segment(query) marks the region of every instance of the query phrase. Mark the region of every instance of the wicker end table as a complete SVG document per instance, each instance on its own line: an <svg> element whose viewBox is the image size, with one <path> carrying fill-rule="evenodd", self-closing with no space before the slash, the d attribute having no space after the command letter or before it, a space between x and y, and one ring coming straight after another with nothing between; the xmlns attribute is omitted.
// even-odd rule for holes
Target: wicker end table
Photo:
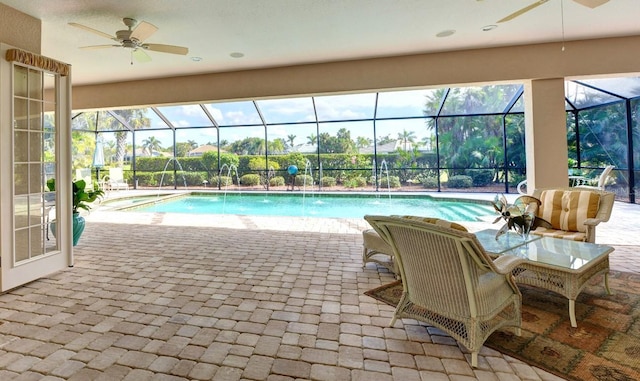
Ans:
<svg viewBox="0 0 640 381"><path fill-rule="evenodd" d="M514 255L528 260L517 267L513 272L516 282L534 286L549 290L564 296L569 299L569 314L572 327L577 327L575 312L575 300L590 279L599 274L604 274L604 287L610 295L608 282L609 262L609 254L615 249L610 246L584 242L580 242L548 237L542 237L526 242L514 240L512 236L507 238L514 242L510 247L497 253L492 251L490 247L495 247L495 230L484 230L475 234L487 251L495 255ZM504 235L498 239L506 239Z"/></svg>

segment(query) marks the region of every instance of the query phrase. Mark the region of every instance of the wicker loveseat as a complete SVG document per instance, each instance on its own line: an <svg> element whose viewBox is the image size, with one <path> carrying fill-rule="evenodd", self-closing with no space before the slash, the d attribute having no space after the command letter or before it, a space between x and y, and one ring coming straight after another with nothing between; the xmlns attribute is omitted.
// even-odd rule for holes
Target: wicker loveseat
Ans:
<svg viewBox="0 0 640 381"><path fill-rule="evenodd" d="M596 236L596 226L609 220L612 210L615 197L614 193L600 190L575 187L571 188L537 189L531 194L541 202L536 215L550 223L553 227L549 228L538 227L532 234L594 243Z"/></svg>
<svg viewBox="0 0 640 381"><path fill-rule="evenodd" d="M485 341L494 331L503 327L515 327L516 334L520 335L521 315L521 295L515 283L512 272L516 266L525 260L517 257L505 255L492 260L472 233L427 222L420 218L366 215L365 219L392 248L403 287L403 291L390 324L394 324L397 318L409 318L425 322L444 331L471 352L471 363L474 368L478 366L478 354Z"/></svg>

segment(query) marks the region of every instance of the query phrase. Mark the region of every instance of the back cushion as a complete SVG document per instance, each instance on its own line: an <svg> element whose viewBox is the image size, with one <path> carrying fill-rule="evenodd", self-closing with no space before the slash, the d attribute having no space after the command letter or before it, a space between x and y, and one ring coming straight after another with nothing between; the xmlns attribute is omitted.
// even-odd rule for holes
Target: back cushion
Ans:
<svg viewBox="0 0 640 381"><path fill-rule="evenodd" d="M445 227L465 232L469 232L465 227L459 224L447 220L429 217L412 216L406 215L400 217L405 218L424 222L434 224L438 226Z"/></svg>
<svg viewBox="0 0 640 381"><path fill-rule="evenodd" d="M586 191L545 190L541 193L540 198L541 204L539 208L538 215L551 224L553 228L559 230L585 232L586 228L583 222L588 218L593 218L597 215L600 199L600 195L594 192Z"/></svg>

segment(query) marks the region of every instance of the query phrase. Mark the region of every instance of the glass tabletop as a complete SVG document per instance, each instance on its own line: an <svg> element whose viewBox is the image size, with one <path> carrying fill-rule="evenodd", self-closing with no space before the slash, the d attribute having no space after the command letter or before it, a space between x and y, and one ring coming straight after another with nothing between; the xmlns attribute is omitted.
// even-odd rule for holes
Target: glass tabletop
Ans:
<svg viewBox="0 0 640 381"><path fill-rule="evenodd" d="M531 235L529 242L524 242L519 236L514 233L515 237L503 235L496 241L495 236L496 230L485 230L475 233L476 236L487 252L502 255L514 255L537 263L559 267L571 270L577 270L600 259L613 251L613 247L605 245L547 237Z"/></svg>
<svg viewBox="0 0 640 381"><path fill-rule="evenodd" d="M486 229L474 233L486 251L495 254L500 254L526 244L533 241L541 239L543 237L530 234L526 242L522 237L522 236L512 231L510 231L500 236L497 240L495 237L498 230L494 229Z"/></svg>

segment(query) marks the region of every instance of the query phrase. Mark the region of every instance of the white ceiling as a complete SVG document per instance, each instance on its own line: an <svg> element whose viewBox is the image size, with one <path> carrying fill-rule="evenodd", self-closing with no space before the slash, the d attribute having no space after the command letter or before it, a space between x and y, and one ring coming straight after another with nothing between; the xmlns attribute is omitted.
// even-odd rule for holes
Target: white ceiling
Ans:
<svg viewBox="0 0 640 381"><path fill-rule="evenodd" d="M571 0L552 0L510 21L498 24L496 29L484 33L483 28L537 0L126 0L0 0L4 4L42 20L42 54L72 64L73 84L84 84L289 65L430 52L560 41L564 39L569 40L636 35L640 34L640 0L613 0L592 10ZM80 46L108 44L113 41L68 25L69 22L80 23L111 35L117 30L126 29L122 21L123 16L155 24L160 29L144 42L185 46L189 48L188 56L149 52L152 62L131 64L130 52L126 49L80 50ZM440 38L435 35L446 30L456 30L452 36ZM243 52L243 58L231 58L233 52ZM194 62L191 57L201 57L201 62Z"/></svg>

